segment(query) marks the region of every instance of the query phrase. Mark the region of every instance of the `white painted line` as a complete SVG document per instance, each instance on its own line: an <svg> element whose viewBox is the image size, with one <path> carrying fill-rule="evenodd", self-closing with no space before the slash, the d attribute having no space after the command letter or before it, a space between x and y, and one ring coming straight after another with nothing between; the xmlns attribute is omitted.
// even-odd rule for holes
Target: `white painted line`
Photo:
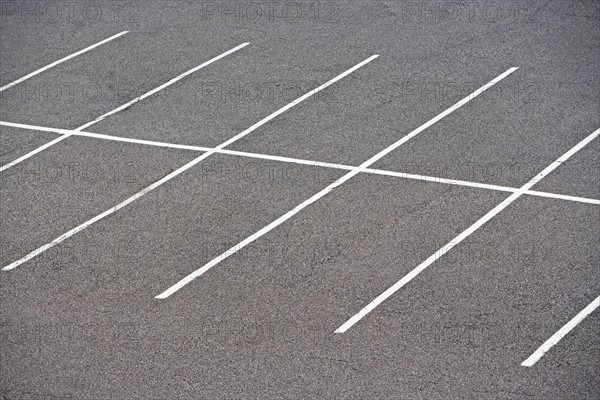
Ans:
<svg viewBox="0 0 600 400"><path fill-rule="evenodd" d="M531 190L527 190L523 194L542 197L559 199L563 200L572 201L590 204L600 205L600 200L576 196L564 195L546 192Z"/></svg>
<svg viewBox="0 0 600 400"><path fill-rule="evenodd" d="M598 136L600 128L591 134L529 181L516 192L512 194L469 227L433 254L405 276L389 288L342 325L334 332L339 333L347 332L346 331L397 291L413 279L434 262L441 257L490 220L514 201L520 197L526 191L551 172L592 140Z"/></svg>
<svg viewBox="0 0 600 400"><path fill-rule="evenodd" d="M548 351L590 314L600 306L600 296L598 296L572 319L538 348L531 356L521 363L521 366L531 367Z"/></svg>
<svg viewBox="0 0 600 400"><path fill-rule="evenodd" d="M264 154L199 146L179 144L107 135L95 133L54 128L0 121L0 126L6 126L44 132L93 138L112 141L146 145L157 147L179 149L204 152L212 151L216 153L251 158L327 168L346 170L354 170L360 167L341 164ZM399 178L470 187L510 193L518 192L519 188L452 179L393 171L367 168L359 172L395 177ZM600 200L596 199L531 190L527 190L523 194L541 197L591 204L600 205Z"/></svg>
<svg viewBox="0 0 600 400"><path fill-rule="evenodd" d="M47 127L25 124L0 121L0 126L5 126L23 129L59 134L94 138L111 141L147 145L156 147L191 150L204 152L212 150L214 148L189 145L175 144L170 143L123 137L89 132L65 129ZM223 152L227 152L224 149Z"/></svg>
<svg viewBox="0 0 600 400"><path fill-rule="evenodd" d="M128 33L128 31L122 31L122 32L101 41L97 43L79 51L61 59L54 62L48 65L30 73L4 86L0 87L0 92L10 88L26 80L47 70L68 60L78 56L86 52Z"/></svg>
<svg viewBox="0 0 600 400"><path fill-rule="evenodd" d="M317 201L345 182L361 172L392 150L398 147L434 123L474 98L517 69L518 68L511 68L492 81L465 98L408 134L396 142L375 155L337 180L269 224L195 271L186 276L174 285L155 297L158 299L163 299L167 298L209 270L217 264L240 250L250 243L272 230L308 206Z"/></svg>
<svg viewBox="0 0 600 400"><path fill-rule="evenodd" d="M79 232L85 229L96 222L126 206L144 195L187 170L223 148L246 135L265 123L269 121L284 111L301 102L321 90L376 58L378 56L373 56L368 59L360 63L356 66L332 79L325 84L300 97L289 104L276 111L244 131L216 147L210 150L164 177L146 188L106 211L60 236L51 242L35 250L24 257L2 268L3 271L11 270L22 264Z"/></svg>
<svg viewBox="0 0 600 400"><path fill-rule="evenodd" d="M244 43L232 49L231 49L220 55L183 73L154 89L122 105L75 129L75 131L80 131L122 110L127 108L136 103L144 99L173 84L187 76L234 52L248 45L250 43ZM73 131L51 141L5 165L0 168L0 172L10 168L19 163L73 135Z"/></svg>
<svg viewBox="0 0 600 400"><path fill-rule="evenodd" d="M424 175L410 174L406 173L367 168L363 172L409 179L440 183L452 185L463 186L492 190L503 192L515 193L521 189L517 188L490 184L452 179ZM567 195L531 190L526 190L523 194L534 196L564 200L585 203L589 204L600 205L600 200L576 196Z"/></svg>

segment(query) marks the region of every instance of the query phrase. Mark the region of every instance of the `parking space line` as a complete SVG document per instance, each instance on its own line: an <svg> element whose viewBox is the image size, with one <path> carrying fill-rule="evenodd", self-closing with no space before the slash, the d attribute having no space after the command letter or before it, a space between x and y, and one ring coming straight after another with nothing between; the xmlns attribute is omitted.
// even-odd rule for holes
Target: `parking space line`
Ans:
<svg viewBox="0 0 600 400"><path fill-rule="evenodd" d="M0 126L5 126L64 135L69 134L76 136L87 137L105 140L167 148L205 152L212 151L221 154L237 156L296 164L344 170L354 170L360 167L341 164L272 155L247 152L191 145L177 144L124 137L63 129L0 121ZM359 172L395 177L399 178L470 187L509 193L517 192L519 188L446 178L377 169L367 168ZM523 194L541 197L591 204L600 205L600 199L596 199L531 190L527 190Z"/></svg>
<svg viewBox="0 0 600 400"><path fill-rule="evenodd" d="M518 69L519 68L513 67L503 73L438 115L417 128L399 140L367 160L359 166L329 185L255 233L248 237L195 271L191 273L169 288L155 297L155 298L164 300L206 272L219 263L278 226L308 206L317 201L345 182L364 170L394 149L398 147L441 119L470 101Z"/></svg>
<svg viewBox="0 0 600 400"><path fill-rule="evenodd" d="M69 231L55 239L51 242L33 251L24 257L2 268L3 271L11 270L51 248L100 220L124 207L156 188L187 170L228 145L243 137L277 116L327 87L378 57L379 56L375 55L370 57L324 84L302 96L271 114L234 137L224 142L215 148L205 153L172 172L149 186L120 203Z"/></svg>
<svg viewBox="0 0 600 400"><path fill-rule="evenodd" d="M119 37L128 33L130 31L123 31L119 33L88 47L63 58L56 61L48 65L30 73L4 86L0 87L0 92L10 88L26 80L47 70L68 60L78 56L87 52L95 48L111 41Z"/></svg>
<svg viewBox="0 0 600 400"><path fill-rule="evenodd" d="M529 357L521 363L521 366L532 367L548 351L590 314L600 306L600 296L598 296L572 319L546 341Z"/></svg>
<svg viewBox="0 0 600 400"><path fill-rule="evenodd" d="M181 74L165 83L130 101L118 107L75 129L75 131L80 131L122 110L127 108L140 101L175 83L189 75L201 69L226 56L235 52L249 44L250 43L244 43L223 53ZM0 172L4 171L42 151L71 136L74 133L69 133L55 139L5 165L0 168Z"/></svg>
<svg viewBox="0 0 600 400"><path fill-rule="evenodd" d="M585 146L599 135L600 129L597 129L534 177L524 185L516 192L512 194L469 227L433 254L401 279L381 294L337 329L335 333L344 333L351 327L397 291L413 279L434 262L441 257L490 220L522 195L526 191L546 176Z"/></svg>

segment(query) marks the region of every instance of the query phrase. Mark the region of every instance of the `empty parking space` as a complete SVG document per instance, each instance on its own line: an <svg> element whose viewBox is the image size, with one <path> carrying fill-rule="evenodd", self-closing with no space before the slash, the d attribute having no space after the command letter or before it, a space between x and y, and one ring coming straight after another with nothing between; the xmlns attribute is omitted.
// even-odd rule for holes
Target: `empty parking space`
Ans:
<svg viewBox="0 0 600 400"><path fill-rule="evenodd" d="M4 165L32 151L50 141L57 138L59 136L51 133L43 134L26 130L3 126L0 129L1 144L0 145L0 163Z"/></svg>
<svg viewBox="0 0 600 400"><path fill-rule="evenodd" d="M555 385L539 385L544 397L569 397L571 392L586 398L588 391L596 391L599 381L584 373L594 366L589 355L598 353L598 342L592 333L594 328L588 328L586 337L578 334L576 327L571 335L578 338L581 357L566 356L562 341L547 354L550 358L558 350L564 359L553 358L547 363L543 357L535 367L542 371L522 376L514 368L595 298L599 290L596 276L598 261L597 257L598 237L586 221L598 219L598 209L591 207L522 198L468 240L452 250L371 314L372 320L364 330L375 329L382 336L408 341L409 345L419 346L420 340L437 350L437 356L444 365L452 365L443 361L445 354L460 354L463 360L498 377L500 371L512 371L503 386L522 387L525 392L533 396L530 383L523 387L526 378L539 379L540 384L549 379L555 380ZM460 363L448 373L462 376ZM588 376L588 379L573 380L578 375Z"/></svg>
<svg viewBox="0 0 600 400"><path fill-rule="evenodd" d="M164 176L198 154L179 150L166 150L132 144L126 146L87 138L71 138L2 173L2 262L3 266L20 258L58 236Z"/></svg>

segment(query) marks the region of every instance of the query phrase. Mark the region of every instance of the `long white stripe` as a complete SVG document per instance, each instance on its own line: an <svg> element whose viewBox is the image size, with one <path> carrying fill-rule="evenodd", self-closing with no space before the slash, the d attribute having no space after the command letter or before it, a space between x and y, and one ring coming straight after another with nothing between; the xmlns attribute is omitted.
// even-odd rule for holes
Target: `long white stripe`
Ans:
<svg viewBox="0 0 600 400"><path fill-rule="evenodd" d="M590 314L600 306L600 296L598 296L572 319L546 341L529 357L521 363L521 366L531 367L548 351Z"/></svg>
<svg viewBox="0 0 600 400"><path fill-rule="evenodd" d="M402 178L417 180L461 186L492 190L496 191L514 193L520 190L519 188L510 187L490 184L452 179L416 174L411 174L400 172L366 168L364 172L374 174L392 176ZM534 196L564 200L591 204L600 205L600 200L576 196L566 195L540 191L526 190L523 194Z"/></svg>
<svg viewBox="0 0 600 400"><path fill-rule="evenodd" d="M51 68L68 60L78 56L101 45L128 33L128 31L122 31L122 32L101 41L97 43L79 51L54 62L48 65L30 73L4 86L0 87L0 92L10 88L34 76Z"/></svg>
<svg viewBox="0 0 600 400"><path fill-rule="evenodd" d="M317 201L354 176L363 171L372 164L391 151L407 141L425 129L468 102L517 69L518 68L511 68L487 84L478 89L470 95L461 100L451 107L416 129L393 144L386 148L328 186L283 215L278 218L263 228L212 260L197 270L189 274L174 285L155 297L158 299L163 299L167 298L195 279L202 275L207 271L223 260L236 253L250 243L267 233L287 220L311 204Z"/></svg>
<svg viewBox="0 0 600 400"><path fill-rule="evenodd" d="M73 131L80 131L122 110L127 108L136 103L144 99L173 84L187 76L238 50L248 45L250 43L244 43L232 49L231 49L220 55L183 73L154 89L100 116L93 120L78 127ZM66 134L47 143L28 153L5 165L0 168L0 172L10 168L19 163L73 135L73 132Z"/></svg>
<svg viewBox="0 0 600 400"><path fill-rule="evenodd" d="M192 167L224 147L243 137L265 123L269 121L284 111L301 102L321 90L376 58L378 56L373 56L354 67L308 93L310 95L304 95L278 110L273 113L256 124L218 146L214 149L212 149L167 175L158 181L113 207L108 210L60 236L51 242L35 250L24 257L2 268L5 271L13 269L77 233L85 229L96 222L124 207L156 188Z"/></svg>
<svg viewBox="0 0 600 400"><path fill-rule="evenodd" d="M206 147L171 143L115 136L95 133L54 128L0 121L0 126L8 126L18 128L59 134L63 135L70 134L77 136L88 137L112 141L146 145L164 148L170 148L204 152L211 151L222 154L281 162L344 170L354 170L360 167L333 163L280 156ZM359 172L416 180L477 188L512 193L517 192L519 188L467 181L393 171L367 168ZM599 205L600 200L582 197L530 190L523 193L529 195Z"/></svg>
<svg viewBox="0 0 600 400"><path fill-rule="evenodd" d="M346 331L397 291L413 279L434 262L494 217L514 201L520 197L526 191L551 172L592 140L598 136L600 128L591 134L529 181L516 192L511 195L491 210L469 227L433 254L405 276L389 288L338 328L335 332L342 333Z"/></svg>

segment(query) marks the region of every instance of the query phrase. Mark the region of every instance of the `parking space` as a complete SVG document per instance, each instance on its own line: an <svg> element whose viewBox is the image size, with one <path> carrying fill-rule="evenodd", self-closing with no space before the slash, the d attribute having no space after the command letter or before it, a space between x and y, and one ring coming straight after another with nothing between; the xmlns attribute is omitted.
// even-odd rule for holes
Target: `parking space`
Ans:
<svg viewBox="0 0 600 400"><path fill-rule="evenodd" d="M167 150L133 144L125 145L85 138L70 138L3 172L1 193L2 227L2 262L3 266L24 256L35 249L114 205L116 201L127 198L196 156L195 152L179 150ZM33 132L34 135L45 137L46 133Z"/></svg>
<svg viewBox="0 0 600 400"><path fill-rule="evenodd" d="M593 399L600 390L598 326L600 222L598 75L598 9L593 2L527 2L457 4L391 1L328 3L283 2L261 3L158 1L66 3L10 2L1 3L0 168L1 253L0 290L0 392L5 398L152 399L222 398Z"/></svg>
<svg viewBox="0 0 600 400"><path fill-rule="evenodd" d="M598 343L589 336L577 345L582 357L564 357L547 363L545 358L535 367L538 371L524 376L515 368L552 335L596 297L599 289L596 276L598 261L598 238L588 221L597 221L599 217L597 207L528 198L522 198L472 236L469 241L460 244L371 314L372 319L368 325L390 340L416 339L409 346L419 346L421 327L430 327L423 331L441 335L429 337L428 344L435 347L440 364L452 366L448 374L474 381L471 373L460 372L468 365L477 365L478 372L472 374L495 376L493 386L521 387L525 395L547 398L584 397L588 393L597 391L600 381L588 372L597 367ZM442 361L447 354L460 355L462 361L455 364ZM593 321L586 321L588 334L595 329ZM539 381L539 387L530 385L529 378ZM553 379L553 385L542 384L549 379ZM548 357L563 345L550 350ZM500 371L511 371L506 376ZM560 354L565 355L565 347Z"/></svg>
<svg viewBox="0 0 600 400"><path fill-rule="evenodd" d="M4 165L30 152L43 145L49 141L55 139L58 135L50 133L43 134L4 126L0 126L0 134L2 138L0 145L0 162Z"/></svg>

